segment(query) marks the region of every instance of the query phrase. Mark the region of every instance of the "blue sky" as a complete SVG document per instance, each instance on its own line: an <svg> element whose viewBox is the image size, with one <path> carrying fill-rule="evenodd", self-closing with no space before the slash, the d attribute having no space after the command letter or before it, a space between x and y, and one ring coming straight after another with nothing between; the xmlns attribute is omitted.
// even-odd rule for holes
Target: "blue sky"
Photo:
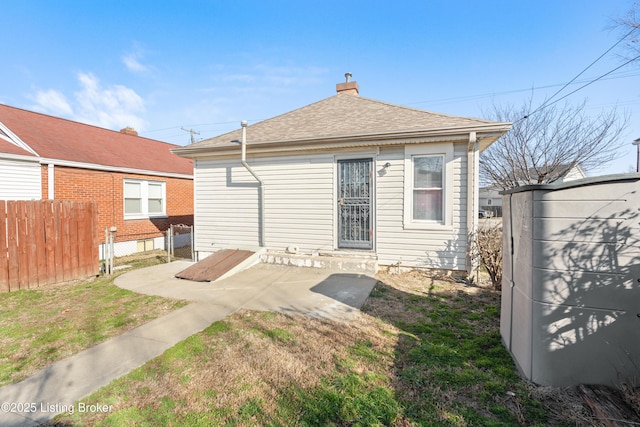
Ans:
<svg viewBox="0 0 640 427"><path fill-rule="evenodd" d="M133 1L3 0L0 34L3 65L0 69L0 103L115 129L133 125L145 137L186 145L190 136L182 127L200 132L195 139L208 138L239 127L239 121L257 122L333 95L345 72L351 72L362 96L431 111L484 118L492 105L519 105L532 95L536 104L542 102L614 44L623 33L609 28L613 19L623 16L633 5L633 0L410 1ZM636 151L631 142L640 136L640 60L567 98L573 105L586 100L589 115L616 107L630 118L620 159L590 174L626 172L635 167ZM578 80L588 81L622 64L623 49L614 49ZM563 94L578 87L572 84Z"/></svg>

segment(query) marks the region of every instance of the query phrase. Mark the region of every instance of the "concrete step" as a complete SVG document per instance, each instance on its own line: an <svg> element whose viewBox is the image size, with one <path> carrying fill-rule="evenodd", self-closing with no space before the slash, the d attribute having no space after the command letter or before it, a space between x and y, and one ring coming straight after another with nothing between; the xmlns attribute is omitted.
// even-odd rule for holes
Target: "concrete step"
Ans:
<svg viewBox="0 0 640 427"><path fill-rule="evenodd" d="M261 262L270 264L294 266L327 269L354 272L374 275L378 269L378 264L375 255L367 254L350 254L346 255L322 254L307 255L305 254L293 254L281 252L265 252L260 257Z"/></svg>

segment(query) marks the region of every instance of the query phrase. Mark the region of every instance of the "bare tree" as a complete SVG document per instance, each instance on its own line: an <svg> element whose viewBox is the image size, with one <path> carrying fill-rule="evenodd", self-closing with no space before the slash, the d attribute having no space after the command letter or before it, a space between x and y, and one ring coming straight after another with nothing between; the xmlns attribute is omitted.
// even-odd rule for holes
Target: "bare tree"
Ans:
<svg viewBox="0 0 640 427"><path fill-rule="evenodd" d="M586 102L575 106L550 103L545 107L534 110L531 98L518 108L494 106L489 115L501 122L513 122L512 129L480 155L480 177L484 185L505 189L531 184L550 183L560 178L569 170L578 165L584 170L592 169L614 159L622 143L620 137L628 122L628 118L619 116L615 109L591 117L584 113Z"/></svg>
<svg viewBox="0 0 640 427"><path fill-rule="evenodd" d="M620 29L621 32L625 41L624 48L631 54L625 58L630 60L640 55L640 2L635 2L625 16L614 20L612 27Z"/></svg>

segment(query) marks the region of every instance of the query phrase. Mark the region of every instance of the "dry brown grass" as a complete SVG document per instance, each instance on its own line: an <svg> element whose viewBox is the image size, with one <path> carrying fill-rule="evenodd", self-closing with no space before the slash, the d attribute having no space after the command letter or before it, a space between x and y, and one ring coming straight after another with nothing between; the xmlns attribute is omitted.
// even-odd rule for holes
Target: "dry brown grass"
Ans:
<svg viewBox="0 0 640 427"><path fill-rule="evenodd" d="M500 295L487 283L482 287L465 286L446 276L435 277L423 272L416 271L402 274L378 274L379 282L363 308L363 313L347 323L267 312L240 311L182 342L142 367L88 398L85 403L113 404L113 415L95 413L62 417L50 425L95 425L109 416L108 425L265 425L300 424L305 414L295 390L302 389L311 393L304 396L320 397L314 390L321 389L328 379L353 375L372 378L374 383L391 391L391 397L402 405L392 426L426 425L473 425L487 423L510 425L597 425L575 391L535 386L518 378L510 358L499 342L498 322ZM260 409L256 412L242 412L252 404ZM283 407L301 412L283 414ZM637 390L630 390L628 395L637 397Z"/></svg>
<svg viewBox="0 0 640 427"><path fill-rule="evenodd" d="M376 319L363 314L347 324L328 320L275 313L241 310L185 341L186 347L202 349L194 354L182 354L180 344L130 375L111 384L108 390L90 397L93 401L113 404L116 411L132 408L147 408L153 411L160 411L163 399L180 403L179 414L219 412L217 422L222 423L234 421L238 408L252 400L261 402L261 409L267 417L274 417L281 403L279 399L291 390L292 384L305 389L316 387L323 379L333 376L337 366L344 365L344 369L361 374L372 372L391 378L393 370L393 351L398 341L393 327L381 325ZM353 356L349 350L356 344L365 341L383 358L384 362L372 364ZM82 419L83 425L92 425L104 419L106 414L88 414Z"/></svg>
<svg viewBox="0 0 640 427"><path fill-rule="evenodd" d="M0 384L15 383L56 361L77 353L110 337L116 336L185 305L185 302L141 295L115 287L111 278L97 278L89 280L62 283L35 289L0 295Z"/></svg>
<svg viewBox="0 0 640 427"><path fill-rule="evenodd" d="M384 319L393 323L400 322L411 323L431 321L426 310L418 311L411 301L411 295L418 297L430 297L444 301L450 298L461 297L466 297L475 304L496 304L495 294L484 292L490 290L490 284L484 281L485 285L481 287L465 285L446 275L431 275L428 271L415 270L403 273L381 272L377 274L378 286L372 294L384 293L384 297L380 299L376 298L368 298L362 310L380 319Z"/></svg>

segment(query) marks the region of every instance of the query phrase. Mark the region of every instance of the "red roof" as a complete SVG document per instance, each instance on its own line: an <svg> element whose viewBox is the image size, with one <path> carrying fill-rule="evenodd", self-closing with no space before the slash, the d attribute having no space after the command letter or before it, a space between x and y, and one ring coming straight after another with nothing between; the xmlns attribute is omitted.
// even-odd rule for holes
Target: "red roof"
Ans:
<svg viewBox="0 0 640 427"><path fill-rule="evenodd" d="M41 157L46 158L115 167L160 172L193 175L193 165L191 160L177 156L169 151L179 146L142 137L124 134L119 132L0 104L0 121ZM5 144L0 144L0 151L5 152Z"/></svg>
<svg viewBox="0 0 640 427"><path fill-rule="evenodd" d="M0 137L0 153L4 153L16 155L33 156L33 154L7 141Z"/></svg>

